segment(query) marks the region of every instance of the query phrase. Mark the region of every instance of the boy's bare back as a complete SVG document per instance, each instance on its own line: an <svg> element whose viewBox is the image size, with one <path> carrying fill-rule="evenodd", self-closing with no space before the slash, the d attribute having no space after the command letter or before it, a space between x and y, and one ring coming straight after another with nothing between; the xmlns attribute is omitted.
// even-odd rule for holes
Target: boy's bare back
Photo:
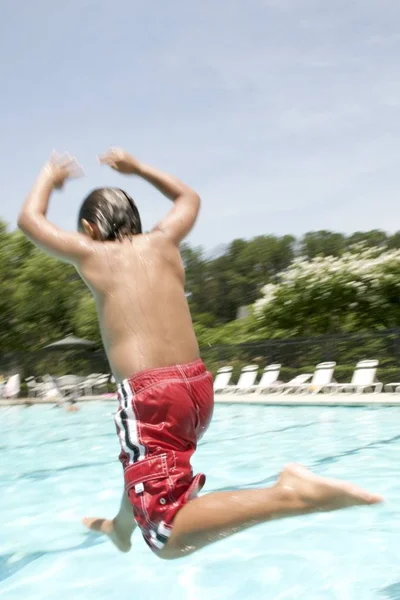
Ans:
<svg viewBox="0 0 400 600"><path fill-rule="evenodd" d="M82 203L77 234L61 230L47 220L46 215L51 194L54 189L60 189L69 178L82 174L80 167L73 158L53 155L41 171L21 211L18 222L20 228L37 245L53 256L74 265L95 297L104 345L115 379L121 381L143 370L188 363L199 358L199 351L184 290L184 269L178 246L194 225L200 208L200 199L196 192L173 176L140 162L124 150L114 148L98 158L100 162L125 175L134 175L149 182L173 203L171 210L149 234L143 234L139 213L133 200L122 190L114 188L103 188L93 191Z"/></svg>
<svg viewBox="0 0 400 600"><path fill-rule="evenodd" d="M198 358L199 351L184 290L184 269L179 250L162 232L156 231L148 234L138 235L120 242L99 242L93 253L84 259L77 268L95 297L103 341L115 378L120 381L146 369L188 363Z"/></svg>

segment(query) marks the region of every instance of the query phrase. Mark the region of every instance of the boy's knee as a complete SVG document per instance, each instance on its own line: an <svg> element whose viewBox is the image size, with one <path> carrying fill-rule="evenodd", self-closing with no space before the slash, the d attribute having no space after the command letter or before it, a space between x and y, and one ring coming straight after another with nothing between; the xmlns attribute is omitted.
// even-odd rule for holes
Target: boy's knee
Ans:
<svg viewBox="0 0 400 600"><path fill-rule="evenodd" d="M180 546L175 543L173 544L167 543L162 550L157 551L156 556L163 560L174 560L185 556L193 551L193 549L183 546L185 545Z"/></svg>
<svg viewBox="0 0 400 600"><path fill-rule="evenodd" d="M168 549L164 548L165 549L156 552L155 554L159 559L168 561L176 559L178 557L177 553Z"/></svg>

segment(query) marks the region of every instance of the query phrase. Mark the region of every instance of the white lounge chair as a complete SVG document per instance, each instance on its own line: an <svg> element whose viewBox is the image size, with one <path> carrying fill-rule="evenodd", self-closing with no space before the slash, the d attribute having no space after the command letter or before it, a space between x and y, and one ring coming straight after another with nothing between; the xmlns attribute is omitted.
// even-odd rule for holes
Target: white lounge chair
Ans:
<svg viewBox="0 0 400 600"><path fill-rule="evenodd" d="M103 374L97 373L93 373L84 378L83 381L79 384L79 388L82 392L83 390L84 395L88 395L90 396L94 395L94 390L95 384L99 379L102 375Z"/></svg>
<svg viewBox="0 0 400 600"><path fill-rule="evenodd" d="M233 370L231 366L225 366L218 370L214 380L214 392L220 392L227 387L232 376L232 370Z"/></svg>
<svg viewBox="0 0 400 600"><path fill-rule="evenodd" d="M220 392L225 393L232 393L241 392L253 386L257 376L258 370L259 369L258 365L249 365L242 368L237 385L228 385Z"/></svg>
<svg viewBox="0 0 400 600"><path fill-rule="evenodd" d="M311 373L307 374L302 374L298 375L288 382L286 383L277 384L273 389L274 392L279 393L287 394L292 392L296 390L300 386L305 384L311 379L312 375Z"/></svg>
<svg viewBox="0 0 400 600"><path fill-rule="evenodd" d="M17 398L20 392L20 378L19 374L15 374L10 377L7 382L4 386L3 390L3 394L4 398L10 399Z"/></svg>
<svg viewBox="0 0 400 600"><path fill-rule="evenodd" d="M378 360L364 360L358 362L356 366L353 374L351 383L345 384L331 384L332 391L345 392L362 393L367 390L371 390L375 393L380 393L384 385L376 379L376 373L379 362Z"/></svg>
<svg viewBox="0 0 400 600"><path fill-rule="evenodd" d="M25 379L28 391L28 398L33 397L39 396L42 394L44 385L41 381L37 381L35 377L29 377Z"/></svg>
<svg viewBox="0 0 400 600"><path fill-rule="evenodd" d="M56 380L51 376L51 375L47 374L43 376L43 386L40 395L44 398L49 401L54 401L58 402L63 400L63 395L59 388Z"/></svg>
<svg viewBox="0 0 400 600"><path fill-rule="evenodd" d="M399 393L400 391L400 382L395 382L387 384L384 387L385 392L390 393Z"/></svg>
<svg viewBox="0 0 400 600"><path fill-rule="evenodd" d="M69 395L78 396L79 394L79 378L75 375L66 375L57 378L57 386L59 390L63 396Z"/></svg>
<svg viewBox="0 0 400 600"><path fill-rule="evenodd" d="M105 389L106 393L108 390L108 385L110 377L110 375L108 374L101 374L94 383L93 387L95 391L100 391Z"/></svg>
<svg viewBox="0 0 400 600"><path fill-rule="evenodd" d="M333 386L337 385L337 382L333 378L334 371L336 366L336 362L324 362L317 365L311 380L309 383L298 384L293 387L292 391L296 393L307 393L316 394L322 391L331 391Z"/></svg>
<svg viewBox="0 0 400 600"><path fill-rule="evenodd" d="M266 393L275 389L281 382L277 381L280 373L281 365L279 364L271 364L264 368L262 375L258 383L240 391L242 393Z"/></svg>

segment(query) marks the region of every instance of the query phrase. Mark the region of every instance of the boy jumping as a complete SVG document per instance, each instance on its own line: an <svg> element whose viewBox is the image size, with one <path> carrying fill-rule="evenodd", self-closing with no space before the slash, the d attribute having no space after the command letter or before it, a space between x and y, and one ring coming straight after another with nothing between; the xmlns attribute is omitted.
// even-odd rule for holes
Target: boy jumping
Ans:
<svg viewBox="0 0 400 600"><path fill-rule="evenodd" d="M132 198L121 189L105 188L94 190L84 201L80 210L77 233L62 231L45 218L53 189L62 188L66 180L82 173L74 158L54 155L44 166L20 213L18 225L30 240L49 254L74 265L95 298L103 341L111 368L118 385L119 407L114 417L121 446L120 460L124 471L124 491L119 512L113 520L87 518L82 521L91 530L106 534L120 551L130 551L132 531L138 526L151 549L162 559L174 559L191 553L224 537L269 520L382 502L382 498L348 483L319 477L299 465L289 465L284 468L276 484L269 488L218 492L197 497L205 482L204 474L193 475L190 460L199 440L209 426L213 411L213 382L201 359L184 290L184 269L178 246L191 230L199 213L200 198L194 191L174 177L140 162L123 150L113 149L99 158L100 162L123 174L140 176L173 202L170 212L150 233L143 233L139 212Z"/></svg>

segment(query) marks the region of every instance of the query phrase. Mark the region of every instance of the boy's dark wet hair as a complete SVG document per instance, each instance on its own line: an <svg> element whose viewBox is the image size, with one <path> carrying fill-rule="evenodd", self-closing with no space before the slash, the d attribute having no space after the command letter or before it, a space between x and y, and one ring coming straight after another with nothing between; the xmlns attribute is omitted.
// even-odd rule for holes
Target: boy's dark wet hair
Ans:
<svg viewBox="0 0 400 600"><path fill-rule="evenodd" d="M92 191L85 199L80 209L78 220L78 230L83 231L82 220L86 220L91 224L96 225L103 241L110 241L120 239L133 235L142 233L142 226L139 212L135 203L131 197L125 192L118 188L99 188Z"/></svg>

